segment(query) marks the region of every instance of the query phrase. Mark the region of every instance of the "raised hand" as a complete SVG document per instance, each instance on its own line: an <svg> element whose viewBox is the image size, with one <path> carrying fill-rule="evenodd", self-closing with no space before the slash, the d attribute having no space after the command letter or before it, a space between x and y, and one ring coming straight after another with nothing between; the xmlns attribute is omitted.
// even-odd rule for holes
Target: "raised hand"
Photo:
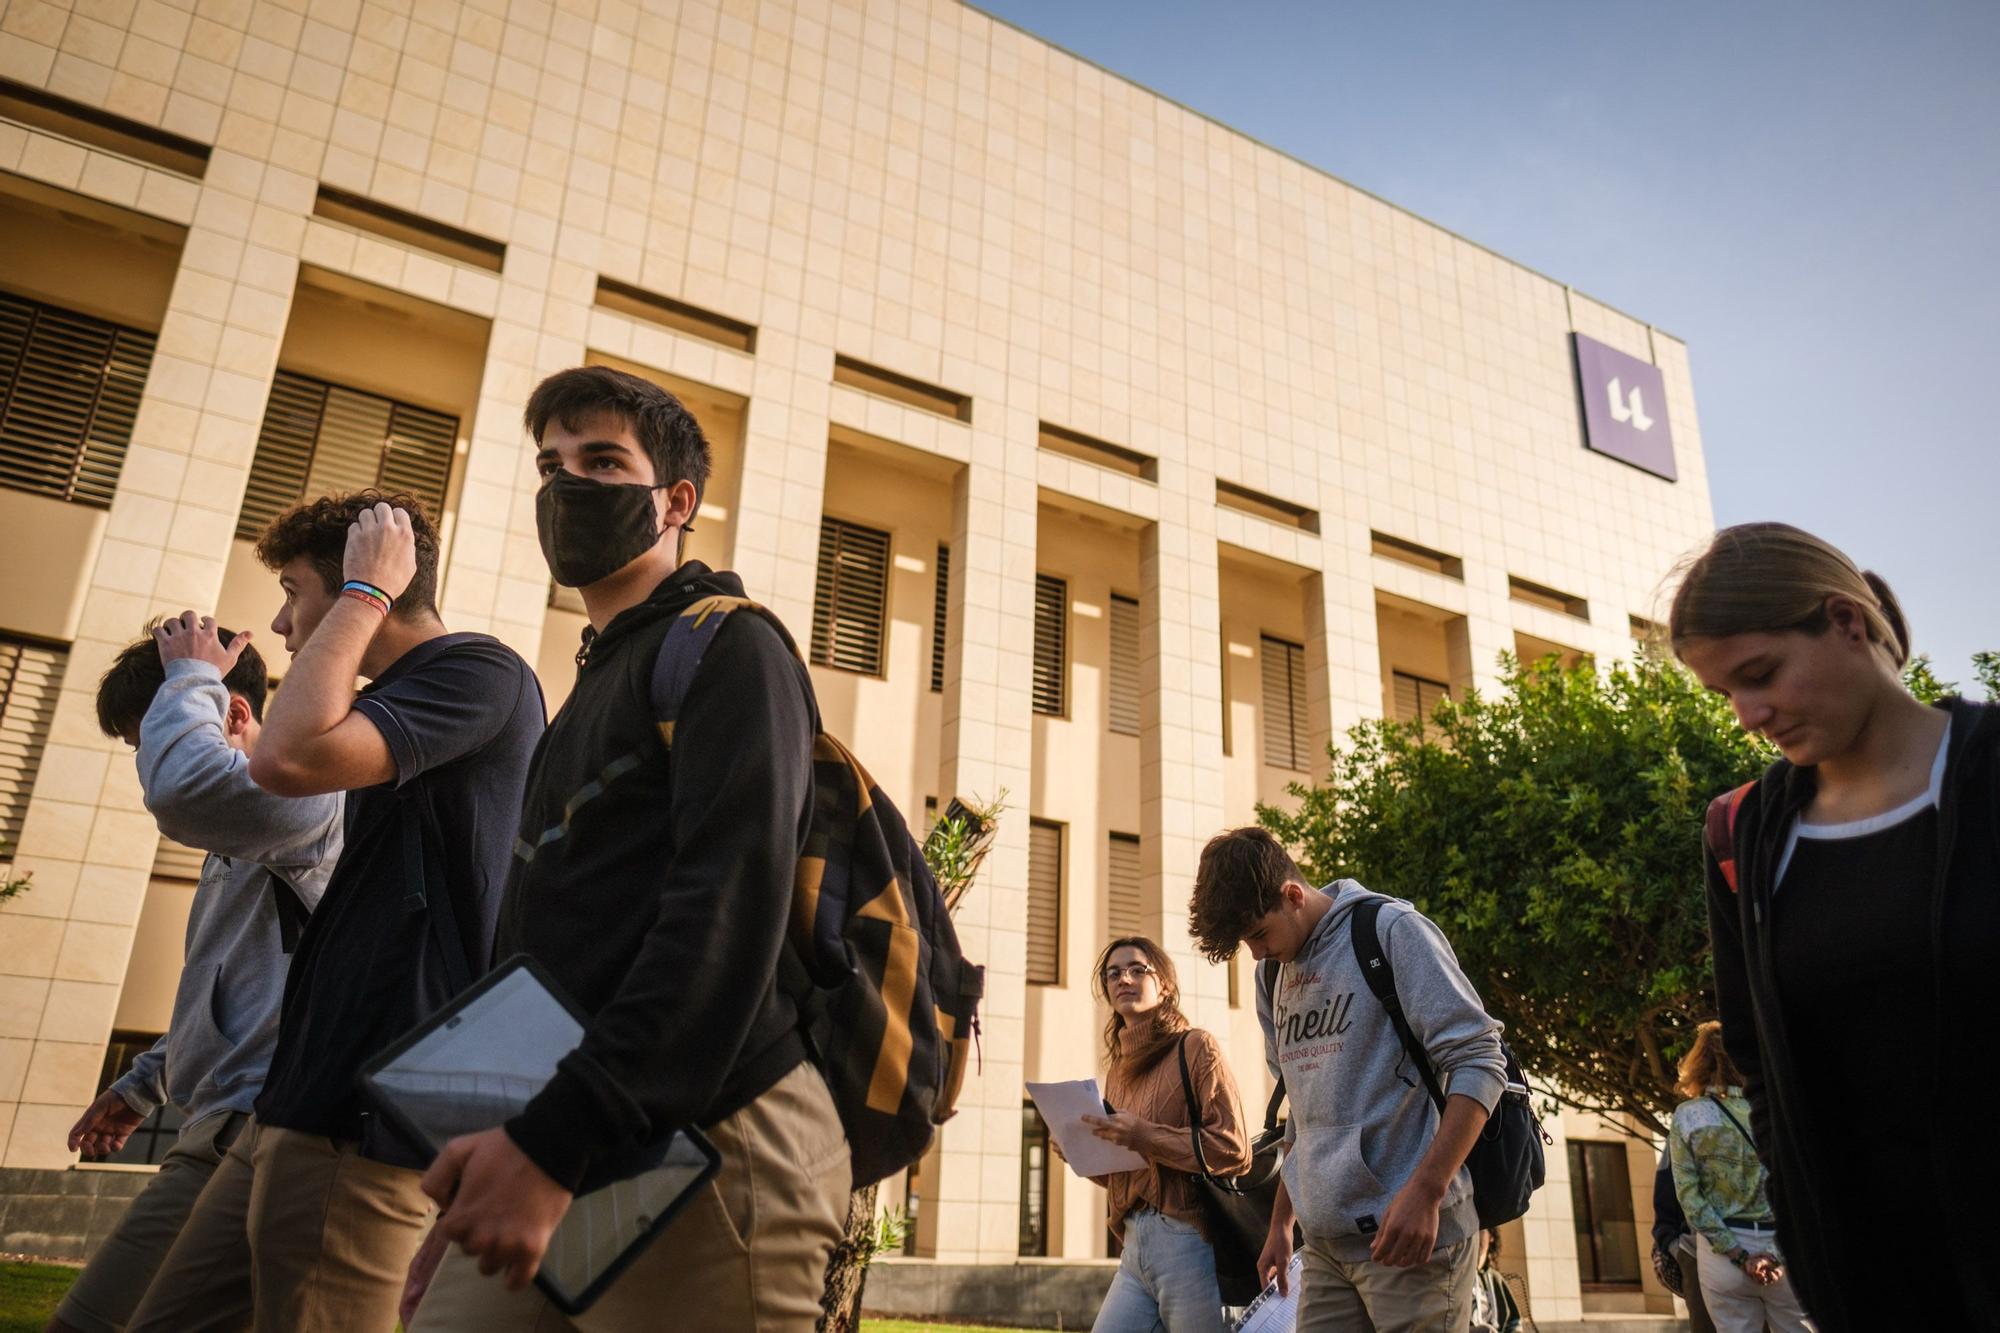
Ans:
<svg viewBox="0 0 2000 1333"><path fill-rule="evenodd" d="M394 598L401 596L414 578L417 567L415 534L407 512L383 502L362 511L348 530L343 562L343 579L365 582Z"/></svg>
<svg viewBox="0 0 2000 1333"><path fill-rule="evenodd" d="M251 639L250 631L235 632L227 646L222 645L215 620L190 610L162 622L153 634L163 664L182 659L200 660L214 665L224 677L234 668Z"/></svg>

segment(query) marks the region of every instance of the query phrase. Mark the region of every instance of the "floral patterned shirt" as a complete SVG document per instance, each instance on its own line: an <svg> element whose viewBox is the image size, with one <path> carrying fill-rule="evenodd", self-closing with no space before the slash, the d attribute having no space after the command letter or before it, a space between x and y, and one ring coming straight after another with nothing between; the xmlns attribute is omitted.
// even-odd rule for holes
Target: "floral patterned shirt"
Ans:
<svg viewBox="0 0 2000 1333"><path fill-rule="evenodd" d="M1713 1095L1683 1101L1674 1112L1669 1146L1676 1193L1690 1228L1702 1236L1717 1254L1728 1254L1741 1245L1725 1218L1770 1219L1773 1214L1766 1190L1766 1176L1749 1136L1750 1110L1741 1088L1731 1087Z"/></svg>

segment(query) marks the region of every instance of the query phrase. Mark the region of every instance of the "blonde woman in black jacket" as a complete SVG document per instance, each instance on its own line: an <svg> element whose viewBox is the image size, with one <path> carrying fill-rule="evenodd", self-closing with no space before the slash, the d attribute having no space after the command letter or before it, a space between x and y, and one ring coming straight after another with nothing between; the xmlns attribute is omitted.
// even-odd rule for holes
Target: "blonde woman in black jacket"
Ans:
<svg viewBox="0 0 2000 1333"><path fill-rule="evenodd" d="M1707 873L1718 999L1727 1051L1743 1072L1756 1146L1769 1172L1778 1238L1797 1289L1821 1331L1986 1328L2000 1305L2000 1154L1961 1146L2000 1092L1991 1050L1991 1022L2000 1009L2000 708L1952 700L1926 708L1900 682L1910 651L1908 628L1889 586L1823 541L1788 525L1765 523L1725 529L1686 570L1669 620L1674 650L1706 685L1729 698L1743 728L1766 736L1784 756L1753 786L1724 798L1712 813ZM1893 1116L1863 1109L1861 1071L1892 1071Z"/></svg>

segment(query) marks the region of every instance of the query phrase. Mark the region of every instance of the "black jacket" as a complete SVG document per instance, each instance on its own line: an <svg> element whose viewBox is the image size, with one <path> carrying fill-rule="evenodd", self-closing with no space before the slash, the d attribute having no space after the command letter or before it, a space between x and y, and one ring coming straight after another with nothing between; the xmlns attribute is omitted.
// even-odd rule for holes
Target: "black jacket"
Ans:
<svg viewBox="0 0 2000 1333"><path fill-rule="evenodd" d="M544 736L530 770L514 873L502 904L497 958L524 951L542 962L590 1018L584 1039L541 1092L506 1129L549 1176L568 1187L684 1124L711 1125L750 1102L806 1057L795 1003L776 982L797 863L809 824L818 720L808 672L768 620L731 614L709 645L682 705L669 752L652 704L651 679L667 629L681 610L705 596L743 596L738 578L690 562L584 644L575 688Z"/></svg>
<svg viewBox="0 0 2000 1333"><path fill-rule="evenodd" d="M1932 989L1939 1021L1933 1031L1913 1031L1907 1052L1855 1051L1851 1100L1837 1106L1804 1103L1773 970L1772 884L1791 824L1815 794L1815 773L1779 760L1743 801L1735 825L1738 892L1732 892L1709 855L1707 878L1718 1000L1727 1050L1744 1075L1756 1146L1769 1175L1780 1245L1794 1283L1822 1333L1876 1327L1862 1312L1919 1282L1954 1282L1969 1310L2000 1310L2000 1262L1995 1249L2000 1212L2000 1156L1980 1133L2000 1090L1990 1038L2000 1009L2000 745L2000 707L1948 700L1952 720L1939 813L1938 873L1931 894L1932 975L1910 980ZM1930 1160L1911 1164L1936 1206L1928 1216L1844 1222L1823 1206L1820 1186L1843 1168L1830 1139L1868 1121L1893 1134L1898 1117L1917 1117L1929 1132ZM1936 1240L1937 1273L1886 1272L1870 1256L1870 1228L1922 1228ZM1857 995L1856 1003L1895 1004L1895 995Z"/></svg>

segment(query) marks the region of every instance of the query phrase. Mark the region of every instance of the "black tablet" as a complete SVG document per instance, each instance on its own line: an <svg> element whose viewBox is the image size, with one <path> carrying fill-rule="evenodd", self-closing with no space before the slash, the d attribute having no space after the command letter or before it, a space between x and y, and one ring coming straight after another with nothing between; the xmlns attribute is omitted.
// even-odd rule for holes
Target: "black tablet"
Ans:
<svg viewBox="0 0 2000 1333"><path fill-rule="evenodd" d="M541 965L524 955L512 957L372 1061L361 1073L366 1094L402 1132L434 1153L453 1137L497 1127L518 1113L555 1072L558 1061L581 1042L586 1021ZM689 1127L619 1163L611 1178L587 1178L552 1237L534 1281L558 1308L569 1315L584 1312L720 1168L719 1154L697 1128Z"/></svg>

